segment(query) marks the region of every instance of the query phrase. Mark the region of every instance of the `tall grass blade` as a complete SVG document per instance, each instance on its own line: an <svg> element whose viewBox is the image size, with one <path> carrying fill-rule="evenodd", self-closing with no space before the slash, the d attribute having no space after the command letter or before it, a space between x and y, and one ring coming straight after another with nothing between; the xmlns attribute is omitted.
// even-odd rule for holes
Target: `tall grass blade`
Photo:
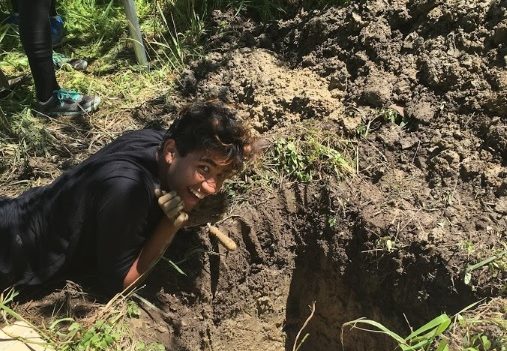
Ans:
<svg viewBox="0 0 507 351"><path fill-rule="evenodd" d="M381 323L371 320L370 320L363 317L349 322L347 322L342 325L342 330L344 326L349 326L352 328L361 329L356 326L359 324L363 324L368 326L372 326L378 329L378 331L372 330L370 331L375 332L380 332L384 334L389 336L397 342L397 343L405 345L405 339L381 324Z"/></svg>
<svg viewBox="0 0 507 351"><path fill-rule="evenodd" d="M410 334L406 339L412 341L417 341L421 339L426 339L429 337L433 337L437 336L441 334L448 328L451 323L451 319L446 314L442 314L424 325Z"/></svg>

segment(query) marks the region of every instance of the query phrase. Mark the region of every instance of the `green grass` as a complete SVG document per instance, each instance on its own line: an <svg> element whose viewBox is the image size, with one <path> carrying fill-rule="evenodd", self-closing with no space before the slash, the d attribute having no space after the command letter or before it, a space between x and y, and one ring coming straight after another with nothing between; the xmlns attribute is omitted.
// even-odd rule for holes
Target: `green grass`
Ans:
<svg viewBox="0 0 507 351"><path fill-rule="evenodd" d="M355 163L353 146L351 141L344 139L337 138L337 132L332 130L322 131L308 123L292 129L284 136L277 135L274 139L267 139L262 143L267 145L259 157L247 165L244 172L233 180L227 180L224 184L223 190L231 203L241 203L244 199L243 195L254 189L259 188L278 187L285 182L300 182L304 183L317 182L325 178L342 179L355 176ZM330 218L328 223L331 227L336 226L336 219Z"/></svg>
<svg viewBox="0 0 507 351"><path fill-rule="evenodd" d="M357 319L343 324L343 327L349 327L364 330L370 332L378 332L386 335L393 339L399 348L403 351L429 351L432 346L436 345L433 349L436 351L449 351L448 345L445 340L439 340L439 337L448 329L451 324L451 319L446 314L442 314L411 333L407 337L403 337L381 324L375 321L364 318ZM343 328L342 330L342 341L343 339ZM374 329L366 329L370 327Z"/></svg>
<svg viewBox="0 0 507 351"><path fill-rule="evenodd" d="M271 158L273 166L283 176L291 180L306 182L319 179L326 174L333 175L339 178L354 174L351 158L347 155L350 151L346 141L333 141L315 130L308 130L306 135L278 139L275 143L269 157Z"/></svg>
<svg viewBox="0 0 507 351"><path fill-rule="evenodd" d="M477 263L468 265L465 269L464 278L464 283L468 285L472 285L472 275L473 271L477 270L483 267L488 267L489 271L494 273L500 274L504 274L507 270L507 250L504 244L504 250L499 251L495 254L484 259Z"/></svg>
<svg viewBox="0 0 507 351"><path fill-rule="evenodd" d="M391 338L401 351L452 351L456 350L467 351L507 351L507 321L505 317L507 310L507 303L505 299L495 298L486 303L475 303L465 308L451 317L446 314L442 314L422 326L405 337L401 336L378 322L363 317L343 324L341 336L342 344L345 336L345 332L347 328L363 330L367 332L384 334Z"/></svg>
<svg viewBox="0 0 507 351"><path fill-rule="evenodd" d="M17 293L12 289L0 294L0 314L5 323L21 321L27 324L38 333L50 349L61 351L118 351L122 350L133 351L154 351L165 350L164 346L158 343L145 343L133 339L132 332L128 324L129 319L140 317L140 310L136 303L131 300L129 295L115 299L103 309L87 320L78 321L68 316L56 316L52 323L47 326L37 326L19 314L11 307L15 300ZM30 341L26 339L25 343L30 347Z"/></svg>

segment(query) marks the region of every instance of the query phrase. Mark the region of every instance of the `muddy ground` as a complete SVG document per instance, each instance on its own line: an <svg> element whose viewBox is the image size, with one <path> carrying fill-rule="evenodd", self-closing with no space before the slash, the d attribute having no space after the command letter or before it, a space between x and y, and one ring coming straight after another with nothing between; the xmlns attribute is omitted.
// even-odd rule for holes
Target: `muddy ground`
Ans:
<svg viewBox="0 0 507 351"><path fill-rule="evenodd" d="M207 37L209 55L191 65L178 80L178 91L165 99L150 102L132 113L137 125L155 124L183 104L195 98L219 98L236 104L261 137L270 141L309 128L335 134L337 139L347 140L355 174L338 178L328 175L309 183L286 180L266 187L253 182L232 202L226 202L218 225L238 243L239 251L228 253L209 237L204 227L195 226L178 235L167 256L181 265L186 277L160 264L140 293L160 309L149 318L160 329L157 337L171 350L293 350L295 336L311 312L309 307L315 301L316 311L303 333L310 333L300 350L342 350L339 333L342 323L363 316L374 319L404 334L413 328L444 312L451 314L483 297L506 296L506 267L485 266L473 271L469 285L463 281L466 267L505 250L507 222L507 14L507 1L372 0L351 2L348 6L308 12L298 11L290 19L261 24L246 16L223 12L213 12L213 29ZM394 346L381 336L355 331L346 331L343 342L346 350L391 350Z"/></svg>

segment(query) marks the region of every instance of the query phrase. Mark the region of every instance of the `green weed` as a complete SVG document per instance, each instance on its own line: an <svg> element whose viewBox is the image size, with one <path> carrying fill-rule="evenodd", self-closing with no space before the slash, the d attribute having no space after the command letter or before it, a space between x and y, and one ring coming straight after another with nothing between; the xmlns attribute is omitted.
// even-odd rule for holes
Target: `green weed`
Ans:
<svg viewBox="0 0 507 351"><path fill-rule="evenodd" d="M127 309L126 314L127 312L127 317L132 318L138 318L140 317L140 313L139 306L133 301L128 301L127 304Z"/></svg>
<svg viewBox="0 0 507 351"><path fill-rule="evenodd" d="M165 351L166 349L164 345L157 343L149 343L147 344L143 342L138 342L134 347L134 351Z"/></svg>
<svg viewBox="0 0 507 351"><path fill-rule="evenodd" d="M178 264L167 258L163 256L160 258L167 263L177 272L182 275L186 276L187 274L180 268ZM180 261L179 263L181 263Z"/></svg>
<svg viewBox="0 0 507 351"><path fill-rule="evenodd" d="M487 266L492 270L497 270L503 272L507 271L507 249L506 249L479 262L475 264L469 265L466 267L464 275L464 283L470 286L472 278L472 272L482 267Z"/></svg>
<svg viewBox="0 0 507 351"><path fill-rule="evenodd" d="M342 329L342 345L343 343L343 328L348 326L372 332L379 332L392 338L397 344L402 351L425 351L429 349L443 332L446 331L451 324L451 320L446 314L442 314L411 333L406 337L402 337L396 333L379 323L375 321L364 318L357 319L343 324ZM448 344L443 340L438 343L436 351L448 351ZM372 327L375 329L364 329L364 327L359 327L358 326Z"/></svg>
<svg viewBox="0 0 507 351"><path fill-rule="evenodd" d="M274 147L273 154L278 169L282 171L284 175L295 180L303 182L309 182L313 177L313 170L310 164L309 157L304 152L297 141L298 140L282 139L276 142Z"/></svg>
<svg viewBox="0 0 507 351"><path fill-rule="evenodd" d="M366 138L368 135L369 129L369 125L362 122L357 126L356 130L356 134L361 137Z"/></svg>
<svg viewBox="0 0 507 351"><path fill-rule="evenodd" d="M327 223L328 225L331 229L335 229L338 228L338 220L336 216L332 216L327 219Z"/></svg>
<svg viewBox="0 0 507 351"><path fill-rule="evenodd" d="M507 305L503 299L497 297L488 303L478 307L479 301L466 307L451 318L446 313L435 318L416 330L411 332L407 337L403 337L378 322L364 318L361 318L342 324L341 340L343 345L345 327L383 334L388 336L396 343L398 348L403 351L448 351L452 350L475 351L507 351L507 322L504 317L507 312Z"/></svg>
<svg viewBox="0 0 507 351"><path fill-rule="evenodd" d="M507 319L504 317L507 312L507 302L501 298L495 298L487 303L480 306L473 310L458 314L454 325L448 338L453 347L450 349L458 349L466 351L507 351Z"/></svg>
<svg viewBox="0 0 507 351"><path fill-rule="evenodd" d="M59 350L66 351L80 351L91 350L102 351L111 350L114 344L116 343L121 339L122 333L116 325L110 322L99 320L93 324L90 328L86 329L80 324L74 321L67 329L68 333L65 337L70 337L70 340L59 344Z"/></svg>
<svg viewBox="0 0 507 351"><path fill-rule="evenodd" d="M332 146L322 142L318 135L313 135L312 133L300 138L283 138L276 141L270 157L276 170L280 172L284 176L292 180L296 180L302 182L308 182L319 178L325 173L334 175L339 177L355 173L350 163L343 154Z"/></svg>
<svg viewBox="0 0 507 351"><path fill-rule="evenodd" d="M65 317L54 320L47 328L36 326L16 312L10 307L18 294L11 288L0 295L0 313L6 323L13 321L22 321L27 324L43 338L49 348L60 351L105 351L114 350L151 351L164 350L163 344L134 342L129 332L129 328L126 322L128 318L140 318L140 311L136 303L127 298L117 299L101 313L97 314L91 323L80 322L70 317ZM26 340L27 346L31 343Z"/></svg>
<svg viewBox="0 0 507 351"><path fill-rule="evenodd" d="M401 115L395 110L391 108L386 109L380 110L380 114L382 117L384 121L394 124L398 125L402 128L408 126L411 121L410 118Z"/></svg>
<svg viewBox="0 0 507 351"><path fill-rule="evenodd" d="M353 175L355 170L351 167L350 155L352 150L348 142L336 139L336 135L332 133L328 134L313 129L301 127L291 136L279 138L272 143L265 141L266 147L261 155L245 167L245 171L233 180L224 182L223 190L230 202L238 203L243 200L242 195L253 189L270 187L281 184L284 180L308 183L329 176L341 178ZM337 225L336 219L330 218L328 225L332 228Z"/></svg>

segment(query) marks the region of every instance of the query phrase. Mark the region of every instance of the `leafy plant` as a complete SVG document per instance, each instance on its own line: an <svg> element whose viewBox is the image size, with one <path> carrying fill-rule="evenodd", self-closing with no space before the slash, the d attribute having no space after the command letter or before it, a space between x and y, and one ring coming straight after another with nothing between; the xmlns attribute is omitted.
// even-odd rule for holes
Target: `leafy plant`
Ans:
<svg viewBox="0 0 507 351"><path fill-rule="evenodd" d="M140 316L140 311L138 305L133 301L128 301L127 304L127 309L126 314L127 312L127 317L132 318L139 318Z"/></svg>
<svg viewBox="0 0 507 351"><path fill-rule="evenodd" d="M308 155L305 155L295 140L285 139L280 139L275 144L273 152L273 158L276 160L278 169L282 170L288 177L304 182L307 182L311 180L313 176Z"/></svg>
<svg viewBox="0 0 507 351"><path fill-rule="evenodd" d="M78 351L92 350L103 351L109 350L114 343L120 339L121 335L117 328L112 324L105 321L99 320L89 329L85 331L82 337L77 344L74 349Z"/></svg>
<svg viewBox="0 0 507 351"><path fill-rule="evenodd" d="M491 341L489 340L488 336L487 336L483 334L472 335L470 342L471 340L471 345L464 350L467 351L487 351L491 349L492 345Z"/></svg>
<svg viewBox="0 0 507 351"><path fill-rule="evenodd" d="M461 346L461 349L465 351L507 351L507 321L504 314L507 313L507 302L501 298L495 298L475 309L462 313L457 314L455 321L456 321L451 334L448 338Z"/></svg>
<svg viewBox="0 0 507 351"><path fill-rule="evenodd" d="M134 350L135 351L164 351L166 350L165 346L159 343L149 343L147 344L143 342L139 342L135 345Z"/></svg>
<svg viewBox="0 0 507 351"><path fill-rule="evenodd" d="M402 337L378 322L364 318L361 318L342 324L342 345L343 343L343 327L350 326L351 328L355 328L372 332L379 332L392 338L397 344L402 351L426 351L431 347L442 333L448 329L451 324L451 319L446 314L442 314L411 333L406 337ZM449 350L447 342L445 340L441 340L436 347L436 351L447 351ZM357 327L360 326L372 327L375 329L365 329L362 327Z"/></svg>
<svg viewBox="0 0 507 351"><path fill-rule="evenodd" d="M384 120L393 124L396 124L403 128L407 126L411 121L408 117L400 115L400 113L392 108L388 108L388 109L381 110L381 112L380 113Z"/></svg>
<svg viewBox="0 0 507 351"><path fill-rule="evenodd" d="M472 265L468 265L465 270L464 277L464 283L468 285L471 283L472 275L473 271L485 266L490 265L494 268L504 270L503 265L500 260L501 259L507 256L507 249L497 254L489 257L477 263Z"/></svg>
<svg viewBox="0 0 507 351"><path fill-rule="evenodd" d="M352 174L354 171L343 154L331 146L324 143L322 139L315 135L310 131L307 136L299 138L295 137L289 138L283 138L276 141L272 150L271 158L276 169L282 172L282 174L290 179L302 182L308 182L318 178L324 173L333 174L339 177L345 174Z"/></svg>
<svg viewBox="0 0 507 351"><path fill-rule="evenodd" d="M455 314L452 318L444 314L440 315L416 330L410 333L407 337L403 337L378 322L364 318L360 318L343 324L341 338L343 345L344 327L349 327L366 331L384 334L390 337L402 351L448 351L452 350L475 351L507 351L507 322L504 317L507 312L507 304L503 298L495 298L485 304L479 305L482 301L471 304Z"/></svg>

